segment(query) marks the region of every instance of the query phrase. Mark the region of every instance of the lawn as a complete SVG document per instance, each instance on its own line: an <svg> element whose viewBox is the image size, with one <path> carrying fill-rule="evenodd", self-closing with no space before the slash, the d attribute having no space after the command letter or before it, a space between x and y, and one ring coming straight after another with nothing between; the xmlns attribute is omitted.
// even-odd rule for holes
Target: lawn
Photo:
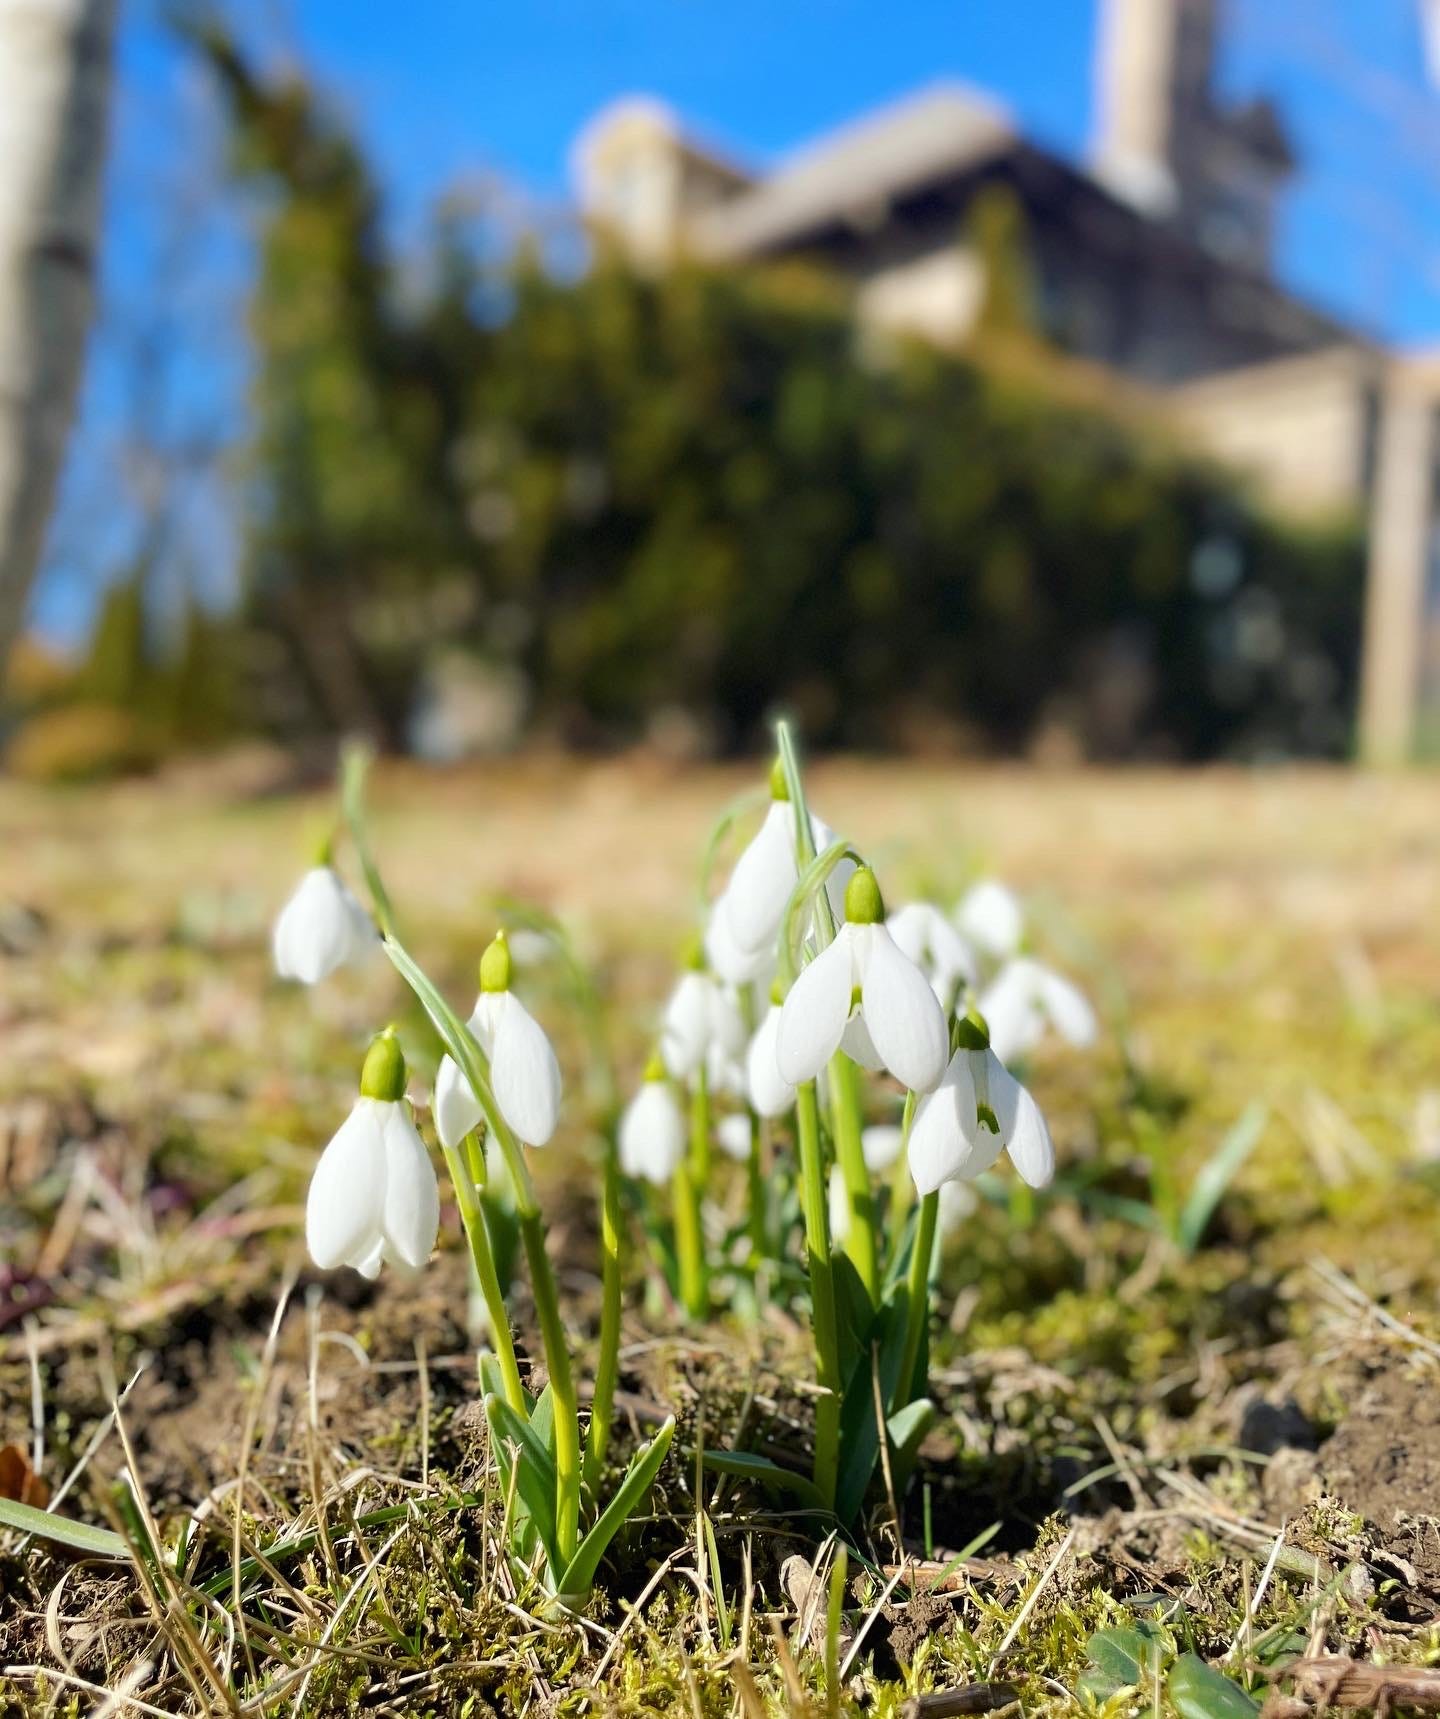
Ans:
<svg viewBox="0 0 1440 1719"><path fill-rule="evenodd" d="M1001 876L1027 898L1036 948L1085 987L1104 1021L1097 1049L1042 1048L1026 1075L1048 1116L1061 1164L1054 1188L1029 1198L1011 1175L947 1241L931 1346L931 1390L940 1411L904 1497L876 1488L826 1628L835 1537L772 1494L701 1469L700 1450L731 1445L803 1466L815 1410L809 1312L788 1278L687 1322L644 1246L646 1202L631 1193L615 1463L671 1413L680 1426L645 1510L615 1543L581 1617L547 1611L503 1557L505 1502L479 1401L466 1259L455 1213L444 1211L439 1257L419 1279L315 1273L300 1237L307 1176L350 1104L368 1036L393 1020L425 1092L439 1049L385 960L305 990L270 972L269 925L334 812L330 793L259 793L270 771L262 758L83 792L0 789L0 1496L64 1494L59 1513L128 1538L123 1561L0 1533L0 1700L20 1711L697 1713L1079 1711L1245 1714L1273 1682L1275 1711L1439 1702L1440 1558L1440 796L1430 778L1329 771L1057 774L834 760L811 771L811 804L872 861L893 904L923 895L948 905L976 875ZM543 760L436 776L396 765L373 782L373 838L412 947L463 1012L495 924L522 902L557 915L596 974L624 1093L632 1089L697 910L701 855L718 813L753 779L748 772ZM598 1317L597 1186L581 1094L595 1070L568 995L549 966L518 985L558 1043L568 1098L559 1136L532 1160L583 1390ZM745 1178L723 1166L709 1221L744 1225ZM521 1354L540 1355L523 1272L512 1303Z"/></svg>

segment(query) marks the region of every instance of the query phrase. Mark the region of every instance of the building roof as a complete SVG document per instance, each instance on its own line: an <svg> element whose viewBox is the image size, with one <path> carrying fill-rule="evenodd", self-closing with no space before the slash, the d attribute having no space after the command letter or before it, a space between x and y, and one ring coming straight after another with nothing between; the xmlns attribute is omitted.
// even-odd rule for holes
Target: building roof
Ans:
<svg viewBox="0 0 1440 1719"><path fill-rule="evenodd" d="M802 241L806 234L840 220L868 224L894 199L935 180L972 167L1012 145L1017 134L1005 109L985 96L959 83L938 84L836 131L784 161L773 174L707 213L696 223L695 238L704 249L716 255L746 255Z"/></svg>

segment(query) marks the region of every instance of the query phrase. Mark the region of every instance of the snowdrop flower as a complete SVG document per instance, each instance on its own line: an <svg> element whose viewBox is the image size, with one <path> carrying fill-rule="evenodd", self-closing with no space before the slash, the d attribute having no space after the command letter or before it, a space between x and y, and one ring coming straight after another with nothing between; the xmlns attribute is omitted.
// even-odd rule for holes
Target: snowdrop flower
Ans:
<svg viewBox="0 0 1440 1719"><path fill-rule="evenodd" d="M373 1040L363 1066L357 1103L323 1152L312 1177L306 1208L306 1240L313 1261L323 1271L347 1264L373 1280L387 1259L413 1271L424 1266L435 1244L439 1222L439 1191L434 1169L405 1102L406 1066L397 1038L389 1028Z"/></svg>
<svg viewBox="0 0 1440 1719"><path fill-rule="evenodd" d="M960 1230L978 1208L979 1199L972 1185L962 1180L953 1179L943 1182L938 1191L937 1230L940 1237L947 1238Z"/></svg>
<svg viewBox="0 0 1440 1719"><path fill-rule="evenodd" d="M745 1067L740 1057L731 1053L717 1042L712 1044L706 1058L706 1085L710 1095L720 1095L741 1101L745 1100L747 1087ZM743 1022L741 1051L744 1047Z"/></svg>
<svg viewBox="0 0 1440 1719"><path fill-rule="evenodd" d="M1094 1043L1098 1030L1095 1014L1084 994L1070 981L1034 959L1022 956L1009 960L979 998L979 1007L988 1024L992 1048L1002 1061L1009 1062L1031 1053L1051 1025L1069 1044L1084 1049Z"/></svg>
<svg viewBox="0 0 1440 1719"><path fill-rule="evenodd" d="M717 1051L722 1061L733 1061L743 1052L748 1034L733 994L711 975L694 967L681 977L666 1006L661 1023L660 1052L669 1071L675 1078L692 1082L702 1069L709 1071Z"/></svg>
<svg viewBox="0 0 1440 1719"><path fill-rule="evenodd" d="M280 977L315 985L345 964L359 964L377 945L377 933L365 910L329 864L321 864L306 873L279 914L274 927L272 943L275 968Z"/></svg>
<svg viewBox="0 0 1440 1719"><path fill-rule="evenodd" d="M561 1078L554 1052L545 1031L511 991L512 961L505 933L499 931L480 961L480 994L468 1025L489 1062L495 1101L507 1125L522 1142L537 1147L547 1144L557 1126L561 1096ZM435 1084L434 1111L437 1130L445 1147L453 1149L482 1122L482 1107L460 1069L448 1054L442 1060Z"/></svg>
<svg viewBox="0 0 1440 1719"><path fill-rule="evenodd" d="M977 974L974 957L968 944L948 918L937 908L927 903L912 903L891 914L886 924L898 948L926 974L942 1006L948 1009L953 1004L960 986L976 984Z"/></svg>
<svg viewBox="0 0 1440 1719"><path fill-rule="evenodd" d="M664 1063L658 1056L652 1057L641 1086L621 1116L618 1131L619 1160L622 1171L633 1178L644 1177L657 1184L669 1183L684 1158L686 1149L686 1124L666 1075Z"/></svg>
<svg viewBox="0 0 1440 1719"><path fill-rule="evenodd" d="M843 1247L849 1237L851 1225L850 1197L839 1163L831 1163L828 1180L828 1218L831 1241L834 1247Z"/></svg>
<svg viewBox="0 0 1440 1719"><path fill-rule="evenodd" d="M749 1102L753 1110L762 1117L773 1118L786 1114L794 1107L795 1087L783 1079L779 1072L777 1053L782 1011L780 1004L772 1001L751 1042L746 1060L746 1071Z"/></svg>
<svg viewBox="0 0 1440 1719"><path fill-rule="evenodd" d="M1054 1150L1044 1117L1032 1095L1009 1073L991 1048L983 1021L969 1015L958 1022L959 1044L938 1087L920 1100L913 1119L909 1143L909 1165L918 1194L927 1195L951 1179L972 1180L994 1164L1003 1150L1007 1150L1021 1178L1032 1187L1042 1187L1052 1179L1055 1165Z"/></svg>
<svg viewBox="0 0 1440 1719"><path fill-rule="evenodd" d="M863 1128L861 1137L863 1158L867 1168L874 1174L880 1174L892 1167L898 1159L905 1142L903 1129L899 1125L878 1124Z"/></svg>
<svg viewBox="0 0 1440 1719"><path fill-rule="evenodd" d="M866 1167L873 1174L881 1174L896 1162L904 1142L903 1130L896 1125L873 1125L862 1130L862 1151ZM849 1235L851 1223L851 1201L840 1166L832 1163L828 1185L829 1224L832 1241L837 1246L843 1246Z"/></svg>
<svg viewBox="0 0 1440 1719"><path fill-rule="evenodd" d="M722 1151L733 1160L744 1163L749 1161L751 1149L751 1120L746 1114L737 1112L723 1116L716 1124L716 1139Z"/></svg>
<svg viewBox="0 0 1440 1719"><path fill-rule="evenodd" d="M988 879L973 885L957 906L955 916L957 927L968 941L994 959L1004 959L1018 950L1023 932L1023 912L1019 901L1013 892L997 881Z"/></svg>
<svg viewBox="0 0 1440 1719"><path fill-rule="evenodd" d="M726 888L716 902L715 916L719 924L712 937L724 961L734 966L764 958L771 965L787 905L799 875L795 841L795 817L783 771L777 759L771 773L771 803L760 828L737 861ZM836 917L842 912L843 892L855 866L847 858L835 867L826 885ZM811 814L811 833L818 854L837 839L827 824ZM765 966L745 975L751 978L763 976Z"/></svg>
<svg viewBox="0 0 1440 1719"><path fill-rule="evenodd" d="M751 983L768 984L776 967L776 946L773 941L753 951L743 949L735 942L730 927L723 894L712 904L704 935L704 951L707 962L716 975L730 985L739 986Z"/></svg>
<svg viewBox="0 0 1440 1719"><path fill-rule="evenodd" d="M793 1086L814 1078L841 1046L868 1066L882 1066L912 1091L926 1092L937 1085L945 1069L948 1041L944 1012L920 969L899 950L885 925L882 896L872 870L863 866L852 875L845 894L845 921L830 944L802 971L783 1003L777 1041L777 1068L781 1079Z"/></svg>

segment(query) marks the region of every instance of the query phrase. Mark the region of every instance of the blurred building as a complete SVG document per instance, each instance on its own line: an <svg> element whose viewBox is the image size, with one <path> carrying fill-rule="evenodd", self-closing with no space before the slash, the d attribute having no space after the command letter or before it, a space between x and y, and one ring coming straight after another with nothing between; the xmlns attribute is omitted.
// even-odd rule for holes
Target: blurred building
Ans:
<svg viewBox="0 0 1440 1719"><path fill-rule="evenodd" d="M1206 449L1248 469L1277 505L1307 516L1365 509L1371 522L1361 739L1368 755L1393 758L1411 751L1428 703L1440 710L1440 652L1424 645L1432 586L1440 590L1436 521L1440 366L1395 353L1301 300L1274 277L1272 259L1277 207L1298 164L1280 113L1268 100L1226 104L1215 89L1220 0L1103 0L1095 60L1097 124L1089 161L1079 165L1022 133L997 101L964 85L939 85L819 139L771 172L757 175L695 135L659 102L623 100L594 120L576 147L582 207L646 265L659 267L682 250L723 261L810 256L853 283L858 313L869 323L953 343L972 333L985 303L988 265L972 217L984 193L1002 190L1021 212L1037 330L1061 349L1112 371L1157 397Z"/></svg>

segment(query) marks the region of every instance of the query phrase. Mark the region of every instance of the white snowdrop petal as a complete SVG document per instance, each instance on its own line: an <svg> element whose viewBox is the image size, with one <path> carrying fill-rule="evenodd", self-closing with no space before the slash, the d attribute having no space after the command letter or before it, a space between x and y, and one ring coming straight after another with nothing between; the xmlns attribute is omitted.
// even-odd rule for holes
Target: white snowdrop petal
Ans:
<svg viewBox="0 0 1440 1719"><path fill-rule="evenodd" d="M1023 913L1018 899L1012 891L995 880L987 879L977 883L968 891L957 908L956 920L959 930L972 942L994 957L1003 958L1018 949L1023 932Z"/></svg>
<svg viewBox="0 0 1440 1719"><path fill-rule="evenodd" d="M1024 957L1008 962L980 996L978 1005L989 1029L991 1047L1002 1062L1013 1061L1028 1055L1044 1036L1045 1020L1041 1008L1033 963Z"/></svg>
<svg viewBox="0 0 1440 1719"><path fill-rule="evenodd" d="M940 1086L919 1100L913 1119L907 1157L917 1192L927 1194L951 1179L972 1179L995 1164L1004 1145L1003 1138L978 1123L973 1054L962 1050L952 1057Z"/></svg>
<svg viewBox="0 0 1440 1719"><path fill-rule="evenodd" d="M442 1059L437 1073L432 1100L432 1109L437 1132L443 1145L451 1149L458 1147L467 1134L479 1126L483 1116L482 1109L467 1080L448 1053Z"/></svg>
<svg viewBox="0 0 1440 1719"><path fill-rule="evenodd" d="M315 985L347 962L356 959L376 938L367 916L332 868L323 865L307 872L277 917L272 940L274 962L278 975Z"/></svg>
<svg viewBox="0 0 1440 1719"><path fill-rule="evenodd" d="M847 1021L841 1042L841 1048L850 1059L871 1072L880 1072L885 1068L884 1060L876 1048L862 1012L858 1011Z"/></svg>
<svg viewBox="0 0 1440 1719"><path fill-rule="evenodd" d="M681 1162L686 1146L684 1120L668 1084L663 1081L646 1081L634 1096L621 1117L618 1135L620 1162L625 1173L633 1177L644 1177L660 1185L668 1182Z"/></svg>
<svg viewBox="0 0 1440 1719"><path fill-rule="evenodd" d="M760 1116L773 1118L787 1113L794 1105L795 1089L781 1077L778 1066L777 1050L782 1011L778 1005L771 1004L752 1041L747 1056L746 1067L748 1091L751 1105Z"/></svg>
<svg viewBox="0 0 1440 1719"><path fill-rule="evenodd" d="M953 1179L940 1185L937 1218L937 1228L940 1236L949 1236L962 1227L978 1208L979 1198L973 1186L968 1181Z"/></svg>
<svg viewBox="0 0 1440 1719"><path fill-rule="evenodd" d="M414 1125L408 1106L402 1101L387 1106L383 1124L386 1168L383 1222L386 1253L414 1271L424 1266L435 1246L439 1224L439 1194L436 1173L425 1146Z"/></svg>
<svg viewBox="0 0 1440 1719"><path fill-rule="evenodd" d="M906 957L923 967L927 961L931 943L929 916L934 910L923 903L912 903L899 908L888 916L886 924L896 945Z"/></svg>
<svg viewBox="0 0 1440 1719"><path fill-rule="evenodd" d="M683 974L671 995L662 1018L660 1042L661 1055L669 1072L678 1079L690 1079L703 1064L710 1040L711 1024L711 982L702 973L691 971Z"/></svg>
<svg viewBox="0 0 1440 1719"><path fill-rule="evenodd" d="M319 1158L311 1181L306 1206L306 1238L308 1251L319 1269L330 1270L352 1259L366 1257L381 1239L386 1179L386 1160L381 1119L374 1100L360 1098Z"/></svg>
<svg viewBox="0 0 1440 1719"><path fill-rule="evenodd" d="M743 1100L746 1094L746 1079L745 1070L735 1056L728 1054L718 1043L712 1043L705 1059L706 1079L709 1092L713 1095L722 1095Z"/></svg>
<svg viewBox="0 0 1440 1719"><path fill-rule="evenodd" d="M516 996L503 992L492 1056L492 1080L496 1101L505 1120L520 1139L533 1147L544 1146L551 1139L558 1121L561 1098L561 1076L557 1060L547 1034Z"/></svg>
<svg viewBox="0 0 1440 1719"><path fill-rule="evenodd" d="M918 1102L913 1119L908 1149L908 1162L917 1193L922 1196L931 1193L949 1178L960 1175L967 1160L969 1147L959 1122L962 1097L949 1077Z"/></svg>
<svg viewBox="0 0 1440 1719"><path fill-rule="evenodd" d="M1098 1025L1093 1008L1084 994L1072 981L1049 969L1041 968L1039 976L1040 995L1045 1009L1062 1038L1077 1048L1087 1048L1094 1043L1098 1034Z"/></svg>
<svg viewBox="0 0 1440 1719"><path fill-rule="evenodd" d="M940 911L932 908L930 952L934 976L947 995L952 997L958 981L972 986L977 982L978 974L974 952L968 942Z"/></svg>
<svg viewBox="0 0 1440 1719"><path fill-rule="evenodd" d="M468 1023L469 1029L488 1060L493 1059L495 1038L508 992L480 992Z"/></svg>
<svg viewBox="0 0 1440 1719"><path fill-rule="evenodd" d="M865 1164L872 1173L879 1174L893 1166L898 1159L904 1142L903 1128L896 1125L873 1125L862 1129L862 1150Z"/></svg>
<svg viewBox="0 0 1440 1719"><path fill-rule="evenodd" d="M1000 1133L1012 1162L1022 1179L1033 1188L1042 1188L1052 1180L1055 1168L1055 1152L1044 1116L1032 1095L990 1053L988 1069L989 1100L1000 1126Z"/></svg>
<svg viewBox="0 0 1440 1719"><path fill-rule="evenodd" d="M372 1282L379 1277L384 1258L384 1239L375 1242L369 1251L357 1258L347 1261L360 1274Z"/></svg>
<svg viewBox="0 0 1440 1719"><path fill-rule="evenodd" d="M769 980L776 966L776 950L774 942L753 951L744 950L736 943L730 930L728 910L723 894L712 906L704 936L704 947L707 960L714 972L727 983L736 985Z"/></svg>
<svg viewBox="0 0 1440 1719"><path fill-rule="evenodd" d="M711 1043L729 1057L736 1057L744 1050L748 1036L746 1026L735 995L729 989L707 979L709 990L709 1020Z"/></svg>
<svg viewBox="0 0 1440 1719"><path fill-rule="evenodd" d="M944 1013L923 973L900 952L884 926L872 926L863 979L862 1008L868 1033L885 1065L902 1084L921 1094L935 1088L945 1071L948 1052L948 1035Z"/></svg>
<svg viewBox="0 0 1440 1719"><path fill-rule="evenodd" d="M843 1245L848 1238L851 1224L851 1207L847 1188L839 1164L831 1164L828 1184L828 1211L830 1232L832 1243L837 1246Z"/></svg>
<svg viewBox="0 0 1440 1719"><path fill-rule="evenodd" d="M731 1113L720 1118L716 1125L716 1139L722 1151L729 1157L738 1162L748 1162L751 1148L751 1125L749 1116L741 1113Z"/></svg>
<svg viewBox="0 0 1440 1719"><path fill-rule="evenodd" d="M731 937L738 948L751 951L773 946L784 914L784 910L797 877L794 818L789 802L772 800L760 829L738 859L723 897Z"/></svg>
<svg viewBox="0 0 1440 1719"><path fill-rule="evenodd" d="M854 972L852 926L843 926L832 943L803 969L784 1001L777 1041L777 1067L780 1078L792 1086L814 1078L840 1046L851 1007Z"/></svg>

